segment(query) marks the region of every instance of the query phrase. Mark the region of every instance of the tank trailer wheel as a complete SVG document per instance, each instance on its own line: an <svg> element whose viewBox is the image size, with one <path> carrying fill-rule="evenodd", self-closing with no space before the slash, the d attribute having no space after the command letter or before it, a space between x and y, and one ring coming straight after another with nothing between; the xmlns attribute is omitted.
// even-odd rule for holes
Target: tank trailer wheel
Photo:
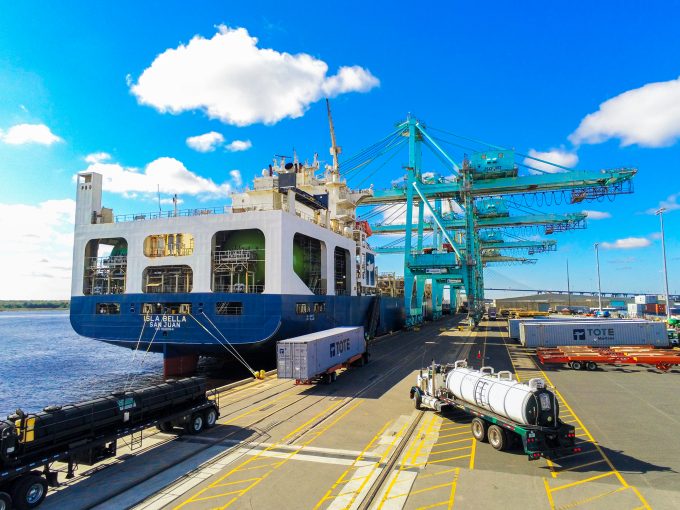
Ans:
<svg viewBox="0 0 680 510"><path fill-rule="evenodd" d="M188 433L193 435L198 434L203 430L204 424L204 419L202 413L197 413L192 415L191 419L186 425L185 429Z"/></svg>
<svg viewBox="0 0 680 510"><path fill-rule="evenodd" d="M505 450L507 446L507 437L505 431L497 425L491 425L488 429L488 438L489 442L493 448L499 451Z"/></svg>
<svg viewBox="0 0 680 510"><path fill-rule="evenodd" d="M171 422L165 421L167 422L162 422L158 423L157 427L160 432L167 433L172 433L173 431L173 427Z"/></svg>
<svg viewBox="0 0 680 510"><path fill-rule="evenodd" d="M590 361L586 363L586 366L587 370L592 371L596 370L597 369L597 365L595 362L591 361Z"/></svg>
<svg viewBox="0 0 680 510"><path fill-rule="evenodd" d="M579 361L571 361L570 363L570 367L574 370L581 370L583 367L581 362Z"/></svg>
<svg viewBox="0 0 680 510"><path fill-rule="evenodd" d="M4 492L0 492L0 510L10 510L11 506L11 499L10 495Z"/></svg>
<svg viewBox="0 0 680 510"><path fill-rule="evenodd" d="M217 413L215 409L213 408L209 408L205 413L205 417L204 422L205 428L211 428L216 425L217 419Z"/></svg>
<svg viewBox="0 0 680 510"><path fill-rule="evenodd" d="M421 395L417 392L414 392L413 398L414 402L414 406L416 410L422 410L421 403L422 403L422 399Z"/></svg>
<svg viewBox="0 0 680 510"><path fill-rule="evenodd" d="M488 423L480 418L477 417L472 420L471 425L472 434L475 439L480 442L487 442L487 437Z"/></svg>
<svg viewBox="0 0 680 510"><path fill-rule="evenodd" d="M15 508L19 510L29 510L37 507L41 504L45 497L47 492L47 481L42 477L34 473L29 473L18 479L14 483L11 490L11 497Z"/></svg>

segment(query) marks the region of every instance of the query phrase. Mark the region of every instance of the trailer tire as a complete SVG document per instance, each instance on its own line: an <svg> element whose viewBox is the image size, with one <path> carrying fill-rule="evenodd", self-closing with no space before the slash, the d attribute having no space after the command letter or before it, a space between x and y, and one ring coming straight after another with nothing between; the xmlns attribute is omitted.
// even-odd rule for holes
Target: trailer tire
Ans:
<svg viewBox="0 0 680 510"><path fill-rule="evenodd" d="M500 427L496 425L491 425L488 429L488 438L489 442L493 448L499 451L502 451L506 449L508 441L505 431Z"/></svg>
<svg viewBox="0 0 680 510"><path fill-rule="evenodd" d="M414 402L414 406L416 410L422 410L421 403L422 405L422 399L421 395L417 392L415 392L413 398Z"/></svg>
<svg viewBox="0 0 680 510"><path fill-rule="evenodd" d="M327 373L323 375L323 380L325 384L331 384L332 380L332 376L331 373Z"/></svg>
<svg viewBox="0 0 680 510"><path fill-rule="evenodd" d="M165 422L159 422L157 426L157 428L160 432L167 433L172 433L174 429L174 428L171 422L167 421Z"/></svg>
<svg viewBox="0 0 680 510"><path fill-rule="evenodd" d="M11 490L11 499L15 508L19 510L29 510L38 507L42 502L46 496L47 492L47 481L41 476L34 473L28 473L15 481Z"/></svg>
<svg viewBox="0 0 680 510"><path fill-rule="evenodd" d="M590 361L586 363L586 366L587 370L592 371L596 370L597 369L597 365L595 362L591 361Z"/></svg>
<svg viewBox="0 0 680 510"><path fill-rule="evenodd" d="M488 423L484 420L477 417L472 420L471 425L472 434L475 439L480 442L487 442Z"/></svg>
<svg viewBox="0 0 680 510"><path fill-rule="evenodd" d="M198 434L203 430L205 422L204 418L202 413L196 413L191 416L190 421L186 424L185 429L186 432L192 435Z"/></svg>
<svg viewBox="0 0 680 510"><path fill-rule="evenodd" d="M12 500L10 496L10 495L5 492L0 492L0 510L10 510L12 506Z"/></svg>
<svg viewBox="0 0 680 510"><path fill-rule="evenodd" d="M215 408L211 407L205 411L204 424L205 428L211 428L215 426L217 422L217 412Z"/></svg>
<svg viewBox="0 0 680 510"><path fill-rule="evenodd" d="M570 367L574 370L581 370L583 367L581 362L579 361L571 361L570 363Z"/></svg>

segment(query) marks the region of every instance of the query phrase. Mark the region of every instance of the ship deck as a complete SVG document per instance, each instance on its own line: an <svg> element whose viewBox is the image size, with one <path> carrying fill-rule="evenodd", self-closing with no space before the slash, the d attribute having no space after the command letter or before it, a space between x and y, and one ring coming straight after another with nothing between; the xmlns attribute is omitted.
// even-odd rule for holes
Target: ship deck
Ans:
<svg viewBox="0 0 680 510"><path fill-rule="evenodd" d="M222 415L218 426L198 436L178 437L149 430L141 449L120 448L119 457L84 472L48 496L42 509L164 509L253 508L312 509L359 508L409 509L498 507L532 509L581 508L680 508L680 441L676 441L680 414L680 393L669 391L680 371L675 369L665 374L647 367L605 367L592 373L557 367L544 371L531 352L508 340L505 321L483 322L478 331L460 331L457 326L460 316L446 318L413 331L383 337L372 346L372 360L367 366L346 371L331 385L299 386L273 376L224 390L220 399ZM472 438L468 418L458 413L441 414L415 410L407 395L419 368L432 360L451 361L466 358L476 368L483 363L499 370L513 370L522 381L539 375L558 387L562 420L573 423L583 452L553 463L542 459L530 463L520 451L498 452Z"/></svg>

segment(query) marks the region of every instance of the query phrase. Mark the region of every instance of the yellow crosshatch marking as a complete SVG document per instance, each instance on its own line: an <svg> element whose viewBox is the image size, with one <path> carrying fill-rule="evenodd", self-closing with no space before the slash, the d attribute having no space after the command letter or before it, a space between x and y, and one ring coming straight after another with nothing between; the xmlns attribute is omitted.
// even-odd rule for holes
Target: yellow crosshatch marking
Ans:
<svg viewBox="0 0 680 510"><path fill-rule="evenodd" d="M241 497L268 477L274 471L296 455L301 449L294 450L279 462L256 466L247 466L253 462L259 459L267 452L279 447L288 440L326 415L330 416L333 411L341 405L342 400L327 407L319 413L285 436L280 443L273 444L240 464L212 483L178 505L173 508L176 510L194 502L220 498L233 495L226 503L215 508L226 509ZM220 487L224 480L238 472L258 468L269 468L265 473L242 490L214 495L202 496L209 490ZM302 443L302 447L306 446L319 437L363 402L359 401L351 405L337 417L317 431L312 434L311 438Z"/></svg>
<svg viewBox="0 0 680 510"><path fill-rule="evenodd" d="M564 422L576 425L582 432L576 435L580 440L575 443L583 447L590 445L594 447L587 452L582 452L567 457L570 459L582 454L598 452L602 460L591 462L578 466L556 470L553 464L548 462L552 478L556 478L560 472L573 471L581 467L585 467L605 462L611 471L551 488L549 479L544 478L544 484L549 504L551 509L560 508L570 508L604 498L630 489L642 504L639 508L650 510L649 504L636 487L629 485L607 456L586 427L554 385L545 372L540 370L529 354L521 353L514 347L510 348L504 338L505 345L514 368L517 379L520 380L520 372L530 378L539 377L545 380L548 385L552 386L561 408L566 409L561 415L572 419L563 419ZM581 500L574 500L556 507L554 494L562 490L580 486L612 476L617 479L621 487Z"/></svg>

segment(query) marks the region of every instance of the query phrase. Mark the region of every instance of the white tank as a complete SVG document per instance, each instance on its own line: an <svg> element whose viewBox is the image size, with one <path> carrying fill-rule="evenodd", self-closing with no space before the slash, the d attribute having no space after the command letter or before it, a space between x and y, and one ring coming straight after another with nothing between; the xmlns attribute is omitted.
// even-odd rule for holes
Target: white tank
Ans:
<svg viewBox="0 0 680 510"><path fill-rule="evenodd" d="M493 367L483 367L479 370L468 368L466 361L458 361L447 375L446 380L446 388L457 398L524 425L556 426L558 414L557 403L553 393L545 388L545 382L539 378L531 379L527 385L514 380L510 371L501 371L495 375Z"/></svg>

